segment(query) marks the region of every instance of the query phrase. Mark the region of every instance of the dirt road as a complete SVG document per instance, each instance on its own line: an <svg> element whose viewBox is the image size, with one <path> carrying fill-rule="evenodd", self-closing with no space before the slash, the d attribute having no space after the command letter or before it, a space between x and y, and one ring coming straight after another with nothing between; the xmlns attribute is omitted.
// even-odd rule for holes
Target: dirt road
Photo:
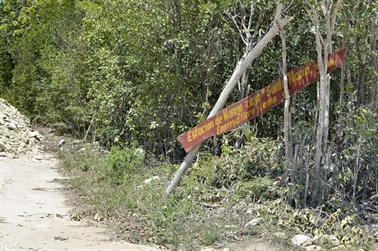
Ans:
<svg viewBox="0 0 378 251"><path fill-rule="evenodd" d="M54 167L54 161L6 160L0 160L0 251L32 250L35 251L56 251L67 250L84 251L107 250L111 251L126 250L136 250L147 251L158 250L155 248L136 245L121 241L112 241L109 230L103 226L94 226L91 224L70 220L69 206L65 203L66 199L62 191L63 186L55 181L62 178Z"/></svg>

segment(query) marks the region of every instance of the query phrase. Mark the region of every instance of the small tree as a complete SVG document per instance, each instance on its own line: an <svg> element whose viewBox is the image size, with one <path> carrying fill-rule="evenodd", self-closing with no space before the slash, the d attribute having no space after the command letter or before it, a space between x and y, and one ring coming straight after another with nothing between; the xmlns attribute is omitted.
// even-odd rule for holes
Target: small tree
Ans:
<svg viewBox="0 0 378 251"><path fill-rule="evenodd" d="M334 30L336 21L336 17L342 1L338 0L335 4L332 0L324 0L319 4L313 4L308 6L308 13L313 24L316 41L317 61L319 66L320 80L318 86L318 111L317 116L315 152L314 169L314 175L315 181L312 193L312 204L315 206L322 202L322 170L329 166L328 134L329 130L329 117L330 95L330 76L327 72L328 55L332 52L332 37L335 32ZM321 20L324 24L324 30L325 36L322 35L321 24Z"/></svg>

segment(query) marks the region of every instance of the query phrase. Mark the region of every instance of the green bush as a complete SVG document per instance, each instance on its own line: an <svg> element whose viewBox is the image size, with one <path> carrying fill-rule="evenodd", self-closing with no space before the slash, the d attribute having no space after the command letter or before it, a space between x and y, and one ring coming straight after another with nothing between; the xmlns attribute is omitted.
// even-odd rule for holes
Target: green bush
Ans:
<svg viewBox="0 0 378 251"><path fill-rule="evenodd" d="M252 198L264 198L268 197L269 193L274 186L274 181L268 177L256 177L251 180L247 181L241 181L235 184L235 195L245 198L247 197Z"/></svg>
<svg viewBox="0 0 378 251"><path fill-rule="evenodd" d="M274 177L282 173L282 167L278 160L279 146L277 142L271 139L260 138L262 139L253 138L239 149L227 146L228 153L223 155L219 158L215 159L212 164L215 165L215 170L216 176L213 178L215 187L229 187L237 181L247 181L252 179L255 177L262 177L270 175L270 176Z"/></svg>
<svg viewBox="0 0 378 251"><path fill-rule="evenodd" d="M144 157L144 153L142 149L134 148L124 148L116 147L111 149L111 153L105 157L107 175L114 178L116 182L120 183L124 179L128 179L139 170L143 165Z"/></svg>

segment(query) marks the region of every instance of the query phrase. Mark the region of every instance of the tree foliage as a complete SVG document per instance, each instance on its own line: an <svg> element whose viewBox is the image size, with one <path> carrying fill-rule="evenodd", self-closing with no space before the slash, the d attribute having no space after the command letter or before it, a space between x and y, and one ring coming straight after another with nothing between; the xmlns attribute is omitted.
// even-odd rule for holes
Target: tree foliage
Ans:
<svg viewBox="0 0 378 251"><path fill-rule="evenodd" d="M246 7L253 3L255 10L252 21L253 44L268 30L275 7L275 1L265 0L244 1L218 0L214 1L182 0L106 0L102 1L84 0L0 0L0 94L33 118L36 122L63 127L68 131L91 140L96 140L109 147L120 144L137 144L155 155L176 161L181 159L184 153L175 139L178 135L205 118L245 49L239 33L228 13L249 16L249 8L244 8L240 14L240 2ZM331 81L330 124L330 149L332 169L326 171L325 182L330 185L329 194L342 190L355 199L366 198L378 192L373 185L377 178L377 120L376 116L378 97L377 74L377 20L378 4L374 1L344 1L336 21L335 34L332 38L333 48L346 47L348 52L346 62L341 71L333 75ZM300 205L305 195L303 187L306 183L305 169L313 167L314 124L316 113L316 87L312 85L293 99L293 158L295 163L290 171L290 181L298 184L297 200ZM287 28L287 55L289 68L298 66L316 58L314 27L305 10L312 1L284 1L288 6L284 13L295 18ZM281 58L281 41L277 37L250 68L248 74L250 92L256 91L278 77ZM258 136L278 138L282 135L283 113L280 107L251 123ZM209 149L218 149L222 141L232 143L241 139L249 141L244 128L224 136L223 140L208 142ZM236 89L229 102L237 101L241 97Z"/></svg>

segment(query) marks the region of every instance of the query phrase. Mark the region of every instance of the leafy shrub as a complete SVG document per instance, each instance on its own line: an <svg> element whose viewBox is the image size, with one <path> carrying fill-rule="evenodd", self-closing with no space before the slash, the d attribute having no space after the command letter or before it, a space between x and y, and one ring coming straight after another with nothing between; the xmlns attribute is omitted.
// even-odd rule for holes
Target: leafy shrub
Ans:
<svg viewBox="0 0 378 251"><path fill-rule="evenodd" d="M240 181L234 185L236 192L234 193L238 196L245 198L259 198L268 197L271 190L274 186L274 181L268 177L257 177L247 181Z"/></svg>
<svg viewBox="0 0 378 251"><path fill-rule="evenodd" d="M271 223L274 228L279 228L294 233L304 233L315 237L319 237L325 235L334 235L344 247L349 248L355 247L363 248L360 250L370 250L373 238L372 240L372 234L357 225L359 225L358 219L355 214L351 214L338 209L331 213L327 213L321 210L315 209L294 209L279 199L267 203L260 207L259 212L267 221ZM327 250L331 248L330 243L322 243L326 246Z"/></svg>
<svg viewBox="0 0 378 251"><path fill-rule="evenodd" d="M277 142L271 139L259 138L250 138L252 139L239 149L227 146L227 154L222 155L222 156L214 161L215 169L214 185L217 187L230 187L235 181L242 180L246 181L256 177L261 177L269 175L273 177L276 176L282 172L282 168L278 160L278 146Z"/></svg>
<svg viewBox="0 0 378 251"><path fill-rule="evenodd" d="M105 160L107 168L107 172L110 177L115 178L115 181L120 182L122 181L122 179L128 178L143 166L144 157L144 153L142 149L134 148L122 148L116 147L112 149L110 154L106 156Z"/></svg>

